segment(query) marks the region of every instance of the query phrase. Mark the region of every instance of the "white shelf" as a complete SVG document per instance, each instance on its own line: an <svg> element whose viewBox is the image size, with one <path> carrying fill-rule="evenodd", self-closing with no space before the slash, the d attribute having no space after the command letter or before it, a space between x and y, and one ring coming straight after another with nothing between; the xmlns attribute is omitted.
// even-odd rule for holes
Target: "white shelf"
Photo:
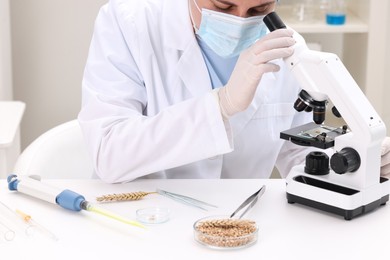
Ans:
<svg viewBox="0 0 390 260"><path fill-rule="evenodd" d="M0 167L0 178L4 178L11 172L16 160L20 153L20 124L25 108L25 103L18 101L0 101Z"/></svg>
<svg viewBox="0 0 390 260"><path fill-rule="evenodd" d="M9 146L14 142L15 136L20 125L25 108L25 103L18 101L0 101L0 126L1 124L0 133L0 150Z"/></svg>
<svg viewBox="0 0 390 260"><path fill-rule="evenodd" d="M313 20L309 22L301 22L294 20L291 16L291 8L286 6L282 6L277 9L277 12L282 19L287 25L295 30L300 33L367 33L369 29L368 24L363 21L358 17L354 14L349 12L346 17L346 23L343 25L328 25L325 21L325 17L322 19L318 18Z"/></svg>

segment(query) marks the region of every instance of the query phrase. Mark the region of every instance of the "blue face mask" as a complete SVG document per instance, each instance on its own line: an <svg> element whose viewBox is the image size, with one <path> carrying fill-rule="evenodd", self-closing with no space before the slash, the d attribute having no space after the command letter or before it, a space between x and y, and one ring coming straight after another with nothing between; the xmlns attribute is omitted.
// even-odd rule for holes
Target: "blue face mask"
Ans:
<svg viewBox="0 0 390 260"><path fill-rule="evenodd" d="M196 6L201 13L202 18L199 30L195 27L197 35L218 55L225 58L229 58L237 56L244 50L249 47L262 37L267 34L268 30L263 21L264 16L259 16L244 18L232 15L205 9L200 10L195 0L193 0Z"/></svg>

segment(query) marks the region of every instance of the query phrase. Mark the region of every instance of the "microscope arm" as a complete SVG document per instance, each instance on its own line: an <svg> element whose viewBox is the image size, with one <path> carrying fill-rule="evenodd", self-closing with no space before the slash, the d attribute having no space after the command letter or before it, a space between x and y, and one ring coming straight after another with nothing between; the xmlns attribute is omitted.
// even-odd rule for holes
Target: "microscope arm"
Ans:
<svg viewBox="0 0 390 260"><path fill-rule="evenodd" d="M337 55L330 53L309 50L302 36L295 32L293 36L296 41L295 50L293 55L284 60L287 65L305 91L316 101L325 101L329 98L334 104L353 133L354 138L359 139L361 143L368 145L373 142L381 142L385 136L386 130L384 124L379 116L368 100Z"/></svg>

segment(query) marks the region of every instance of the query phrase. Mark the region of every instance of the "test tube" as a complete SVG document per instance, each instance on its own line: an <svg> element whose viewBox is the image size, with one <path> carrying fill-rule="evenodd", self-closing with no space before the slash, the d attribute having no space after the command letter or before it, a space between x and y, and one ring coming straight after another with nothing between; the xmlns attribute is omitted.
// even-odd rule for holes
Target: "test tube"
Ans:
<svg viewBox="0 0 390 260"><path fill-rule="evenodd" d="M5 240L6 241L12 241L15 237L15 232L2 222L0 220L0 234L1 238Z"/></svg>

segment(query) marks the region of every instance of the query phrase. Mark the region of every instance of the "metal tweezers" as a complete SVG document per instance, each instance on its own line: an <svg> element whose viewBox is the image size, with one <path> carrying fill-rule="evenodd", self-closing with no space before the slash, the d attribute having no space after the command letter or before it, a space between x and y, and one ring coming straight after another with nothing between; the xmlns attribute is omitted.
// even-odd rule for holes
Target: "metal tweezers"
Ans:
<svg viewBox="0 0 390 260"><path fill-rule="evenodd" d="M234 217L237 213L243 209L244 209L243 213L238 217L240 219L252 208L257 201L259 197L261 197L264 193L266 189L266 187L264 184L261 188L245 200L230 216L230 218Z"/></svg>
<svg viewBox="0 0 390 260"><path fill-rule="evenodd" d="M159 189L158 189L155 191L159 194L174 200L178 202L184 203L184 204L202 209L207 211L208 209L204 207L207 206L218 208L217 207L217 206L198 200L187 196L174 193Z"/></svg>

